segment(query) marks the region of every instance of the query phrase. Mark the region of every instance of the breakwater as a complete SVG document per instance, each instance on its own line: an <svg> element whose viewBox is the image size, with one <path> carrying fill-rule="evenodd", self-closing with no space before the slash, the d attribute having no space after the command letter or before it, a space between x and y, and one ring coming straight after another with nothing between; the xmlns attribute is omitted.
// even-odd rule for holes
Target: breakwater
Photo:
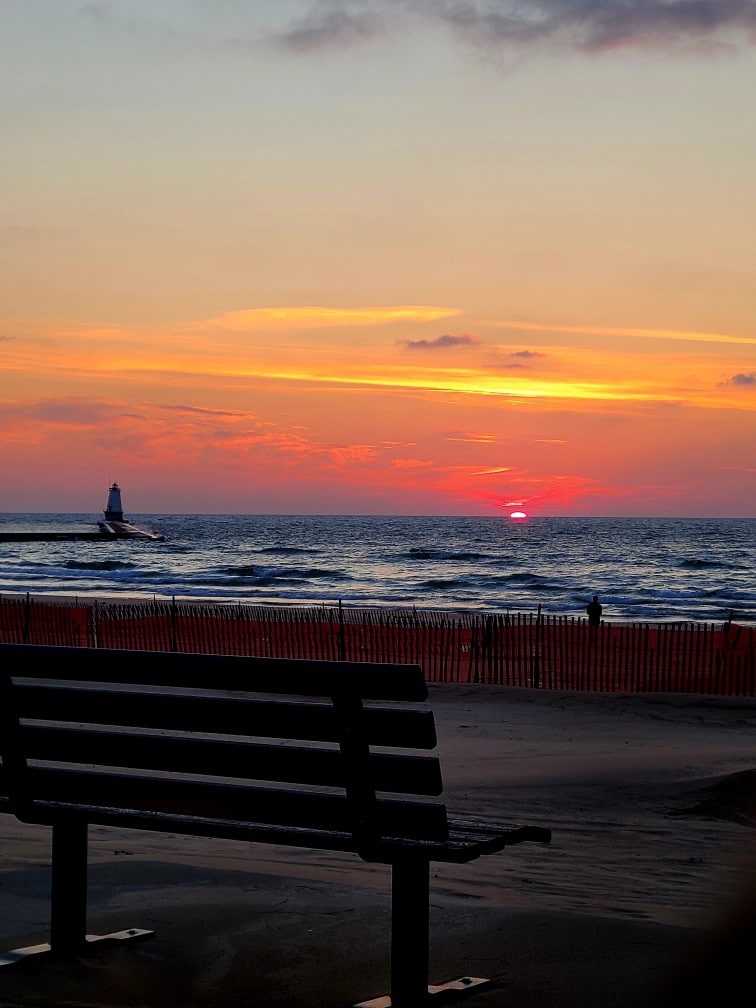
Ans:
<svg viewBox="0 0 756 1008"><path fill-rule="evenodd" d="M0 533L0 542L64 542L87 541L112 541L115 537L111 534L98 531L91 532L51 532L45 533L23 532L8 532Z"/></svg>

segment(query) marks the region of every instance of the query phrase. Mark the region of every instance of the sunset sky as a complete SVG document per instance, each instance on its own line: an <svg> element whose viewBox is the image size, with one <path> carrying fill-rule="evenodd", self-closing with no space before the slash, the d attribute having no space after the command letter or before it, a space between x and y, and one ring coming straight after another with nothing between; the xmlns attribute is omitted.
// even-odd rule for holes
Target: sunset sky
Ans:
<svg viewBox="0 0 756 1008"><path fill-rule="evenodd" d="M126 514L183 512L421 514L756 516L756 2L732 0L0 0L2 158L0 162L0 511L100 512L113 479L121 484Z"/></svg>

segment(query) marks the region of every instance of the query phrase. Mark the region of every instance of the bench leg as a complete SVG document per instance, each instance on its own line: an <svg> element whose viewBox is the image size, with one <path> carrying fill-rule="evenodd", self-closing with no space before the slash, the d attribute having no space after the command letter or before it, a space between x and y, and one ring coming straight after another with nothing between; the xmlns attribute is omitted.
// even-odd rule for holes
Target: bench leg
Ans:
<svg viewBox="0 0 756 1008"><path fill-rule="evenodd" d="M430 866L427 861L409 859L392 864L391 959L390 995L359 1003L353 1008L415 1008L451 998L491 982L483 978L465 977L440 985L429 985L429 890Z"/></svg>
<svg viewBox="0 0 756 1008"><path fill-rule="evenodd" d="M86 822L74 820L53 825L52 853L51 916L50 943L52 951L58 954L71 954L80 951L86 941L87 879L87 855L88 827Z"/></svg>
<svg viewBox="0 0 756 1008"><path fill-rule="evenodd" d="M429 948L429 881L430 867L428 862L412 860L397 861L392 867L391 969L391 1008L422 1004L428 995Z"/></svg>
<svg viewBox="0 0 756 1008"><path fill-rule="evenodd" d="M0 966L11 965L31 955L46 953L58 956L75 956L81 954L95 942L111 942L145 937L154 933L148 930L131 929L106 935L87 935L86 930L87 904L87 823L73 819L53 825L50 931L50 942L0 954Z"/></svg>

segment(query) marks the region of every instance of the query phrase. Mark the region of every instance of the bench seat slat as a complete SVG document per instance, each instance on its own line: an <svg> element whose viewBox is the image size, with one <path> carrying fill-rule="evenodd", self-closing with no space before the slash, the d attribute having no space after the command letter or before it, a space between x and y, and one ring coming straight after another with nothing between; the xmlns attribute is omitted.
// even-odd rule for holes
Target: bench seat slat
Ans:
<svg viewBox="0 0 756 1008"><path fill-rule="evenodd" d="M44 822L53 817L82 815L90 824L226 839L357 853L372 862L390 864L399 859L409 857L437 862L462 864L526 841L549 843L549 830L525 825L503 825L493 828L489 825L477 835L466 828L442 841L398 833L394 836L390 834L363 846L355 843L355 837L349 830L332 826L322 827L250 822L223 817L187 815L137 809L127 811L100 806L71 805L67 803L42 802L39 807L40 821Z"/></svg>

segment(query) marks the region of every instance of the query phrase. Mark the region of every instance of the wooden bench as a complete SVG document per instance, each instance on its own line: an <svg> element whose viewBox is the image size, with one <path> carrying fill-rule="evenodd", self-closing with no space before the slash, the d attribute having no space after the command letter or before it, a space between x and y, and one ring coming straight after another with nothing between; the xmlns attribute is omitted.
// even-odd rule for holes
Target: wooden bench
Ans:
<svg viewBox="0 0 756 1008"><path fill-rule="evenodd" d="M391 865L390 994L361 1004L373 1007L424 1004L431 994L468 990L487 981L469 977L429 987L429 879L431 862L464 863L524 841L550 842L550 831L540 826L499 824L449 818L443 802L435 723L422 670L418 665L338 662L6 644L0 646L1 731L0 808L22 821L52 826L50 943L7 953L0 961L7 965L38 951L74 956L95 941L141 938L153 932L134 928L108 935L87 935L87 824L354 853L366 861Z"/></svg>

